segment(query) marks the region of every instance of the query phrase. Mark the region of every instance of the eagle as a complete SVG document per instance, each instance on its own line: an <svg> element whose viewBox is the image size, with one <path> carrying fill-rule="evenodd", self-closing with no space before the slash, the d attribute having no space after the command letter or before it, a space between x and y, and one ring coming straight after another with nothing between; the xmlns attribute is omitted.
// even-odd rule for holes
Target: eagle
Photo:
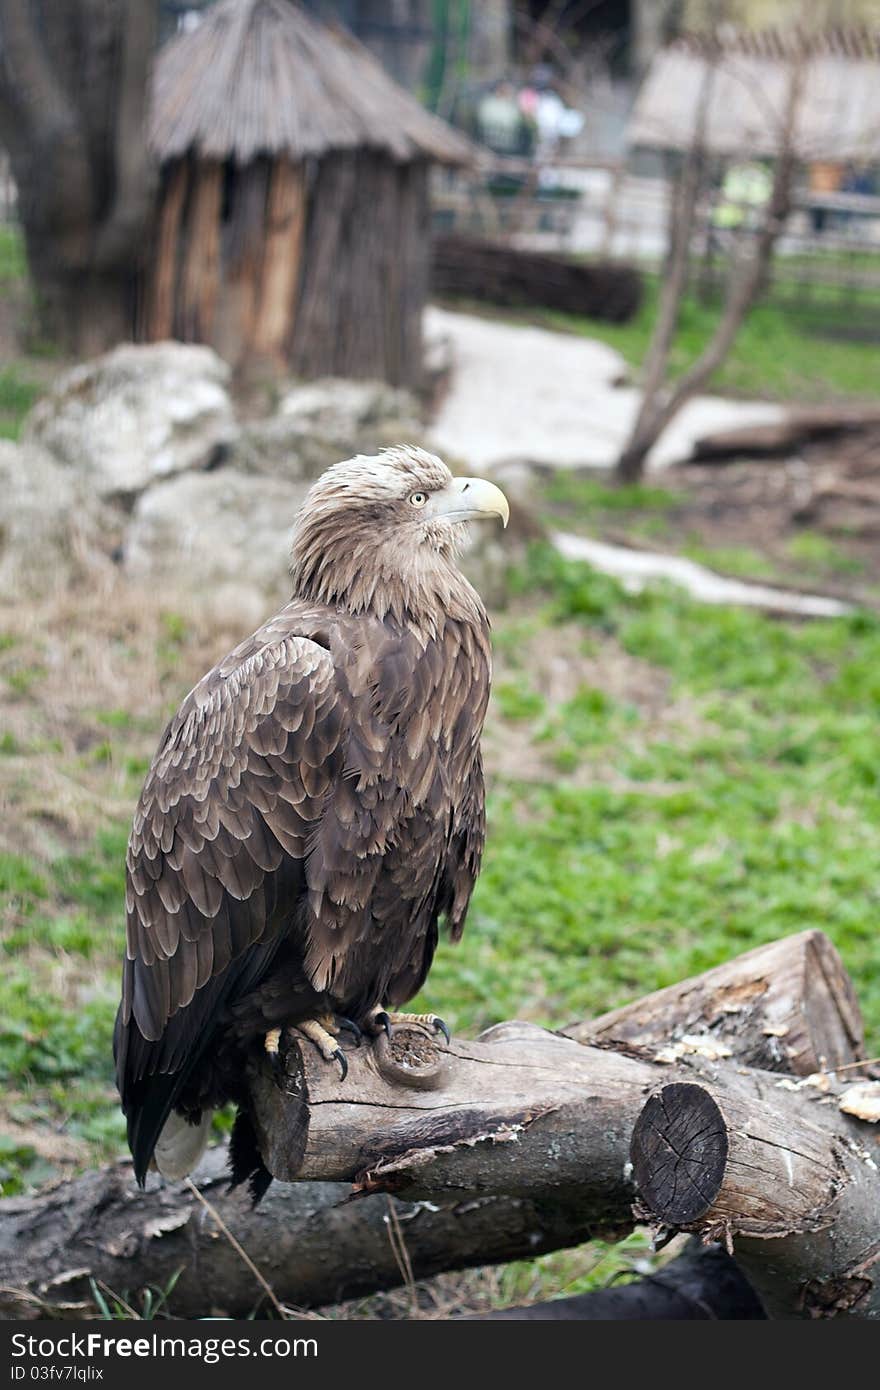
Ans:
<svg viewBox="0 0 880 1390"><path fill-rule="evenodd" d="M293 528L290 601L195 684L165 729L136 807L126 855L126 948L114 1043L117 1078L136 1178L142 1187L151 1164L167 1178L182 1177L195 1166L206 1144L213 1109L232 1101L238 1108L229 1149L233 1183L247 1180L257 1200L271 1181L259 1154L244 1084L248 1056L263 1048L276 1059L289 1029L295 1029L346 1075L340 1031L375 1034L406 1017L398 1012L422 987L432 963L441 922L459 940L481 862L486 830L480 741L490 687L489 621L481 599L455 563L472 520L493 515L508 523L508 502L494 483L453 475L439 457L405 445L331 466L312 486ZM443 1021L430 1013L419 1018L445 1032Z"/></svg>

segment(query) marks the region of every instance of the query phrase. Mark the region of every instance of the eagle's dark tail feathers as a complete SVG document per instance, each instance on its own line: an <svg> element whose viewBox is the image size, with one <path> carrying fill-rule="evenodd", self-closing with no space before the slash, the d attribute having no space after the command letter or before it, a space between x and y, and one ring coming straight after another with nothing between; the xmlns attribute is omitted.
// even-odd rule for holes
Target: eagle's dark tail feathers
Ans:
<svg viewBox="0 0 880 1390"><path fill-rule="evenodd" d="M231 1176L230 1187L235 1187L247 1181L254 1208L261 1201L273 1180L262 1159L250 1113L246 1105L239 1104L229 1144L229 1164Z"/></svg>

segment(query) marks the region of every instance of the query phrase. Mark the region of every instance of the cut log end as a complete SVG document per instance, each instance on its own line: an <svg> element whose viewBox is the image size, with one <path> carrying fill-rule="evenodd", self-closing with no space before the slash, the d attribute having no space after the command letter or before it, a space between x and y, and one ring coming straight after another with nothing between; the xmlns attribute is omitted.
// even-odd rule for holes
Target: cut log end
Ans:
<svg viewBox="0 0 880 1390"><path fill-rule="evenodd" d="M705 1089L694 1084L677 1083L666 1086L649 1099L634 1128L631 1144L633 1174L638 1190L653 1213L668 1226L682 1226L695 1221L710 1208L721 1188L728 1156L728 1139L726 1125L718 1105Z"/></svg>

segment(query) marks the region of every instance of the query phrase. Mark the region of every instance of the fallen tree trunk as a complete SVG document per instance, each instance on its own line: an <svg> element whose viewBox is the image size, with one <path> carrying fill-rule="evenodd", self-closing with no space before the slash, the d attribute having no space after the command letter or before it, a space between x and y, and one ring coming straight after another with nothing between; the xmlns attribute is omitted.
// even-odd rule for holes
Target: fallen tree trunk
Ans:
<svg viewBox="0 0 880 1390"><path fill-rule="evenodd" d="M831 405L790 409L782 419L775 422L716 432L699 438L694 443L689 463L724 463L748 457L785 457L813 443L828 442L860 434L876 435L880 430L880 408L873 406Z"/></svg>
<svg viewBox="0 0 880 1390"><path fill-rule="evenodd" d="M874 1136L844 1127L833 1133L816 1125L776 1093L764 1101L733 1094L720 1085L666 1084L648 1100L632 1134L632 1163L644 1215L663 1227L693 1231L706 1240L724 1240L760 1297L769 1316L776 1318L841 1315L880 1318L880 1185L877 1165L871 1155Z"/></svg>
<svg viewBox="0 0 880 1390"><path fill-rule="evenodd" d="M507 244L456 234L435 235L432 248L431 289L434 296L462 297L503 306L553 309L616 323L628 322L638 311L642 298L642 277L636 268L611 262L588 265L571 258L515 248Z"/></svg>
<svg viewBox="0 0 880 1390"><path fill-rule="evenodd" d="M229 1190L225 1148L211 1149L194 1177L200 1190L264 1276L280 1303L293 1308L315 1307L402 1285L410 1275L402 1264L396 1232L400 1232L412 1276L416 1279L455 1269L533 1256L587 1240L594 1229L587 1215L574 1212L569 1204L490 1196L440 1205L401 1201L379 1194L351 1203L349 1185L332 1183L274 1184L256 1210L243 1189ZM138 1191L127 1160L29 1197L12 1198L0 1204L0 1318L96 1317L91 1278L140 1308L140 1290L149 1285L162 1290L178 1275L169 1306L175 1318L214 1316L246 1317L268 1301L257 1278L189 1188L178 1183Z"/></svg>
<svg viewBox="0 0 880 1390"><path fill-rule="evenodd" d="M663 989L591 1021L574 1023L562 1030L567 1036L588 1044L621 1050L627 1047L654 1051L662 1047L678 1047L685 1056L689 1038L709 1036L731 1057L749 1066L801 1076L848 1065L864 1057L862 1019L854 990L839 955L829 938L815 928L759 947L700 975Z"/></svg>
<svg viewBox="0 0 880 1390"><path fill-rule="evenodd" d="M861 1316L875 1307L873 1255L880 1177L865 1155L875 1136L868 1123L840 1111L834 1075L811 1076L824 1058L843 1069L863 1056L858 1009L836 953L821 933L809 932L755 952L575 1030L597 1045L521 1023L500 1024L473 1042L455 1041L447 1052L418 1028L349 1052L349 1075L343 1083L310 1044L291 1035L281 1084L265 1063L251 1075L252 1110L266 1163L277 1177L297 1184L275 1185L255 1213L242 1192L224 1192L223 1155L210 1154L199 1181L233 1238L224 1235L190 1189L175 1185L139 1194L125 1164L0 1206L0 1314L85 1316L92 1308L90 1277L126 1294L150 1284L162 1287L180 1270L172 1305L175 1316L249 1312L264 1295L235 1241L245 1248L282 1303L312 1308L445 1270L506 1260L631 1230L635 1198L629 1143L650 1098L671 1085L705 1092L713 1121L705 1132L727 1134L727 1153L735 1153L742 1134L766 1151L762 1166L746 1155L783 1217L757 1232L729 1196L726 1156L712 1170L718 1191L702 1185L706 1210L661 1209L640 1167L642 1215L663 1228L686 1226L744 1244L749 1274L769 1242L782 1240L780 1220L802 1253L788 1258L776 1288L755 1276L769 1307L792 1315L796 1287L808 1312L823 1298L835 1311ZM871 1286L854 1301L833 1292L856 1277ZM805 1293L811 1250L817 1254L809 1279L822 1281L822 1296ZM826 1221L833 1224L835 1240L815 1240ZM737 1193L748 1206L749 1168Z"/></svg>
<svg viewBox="0 0 880 1390"><path fill-rule="evenodd" d="M566 532L554 532L550 538L556 549L567 559L585 562L595 569L619 579L630 592L640 592L649 582L668 581L683 588L697 601L712 604L753 607L772 614L827 618L843 616L853 611L852 605L835 597L770 586L722 575L686 557L613 544Z"/></svg>

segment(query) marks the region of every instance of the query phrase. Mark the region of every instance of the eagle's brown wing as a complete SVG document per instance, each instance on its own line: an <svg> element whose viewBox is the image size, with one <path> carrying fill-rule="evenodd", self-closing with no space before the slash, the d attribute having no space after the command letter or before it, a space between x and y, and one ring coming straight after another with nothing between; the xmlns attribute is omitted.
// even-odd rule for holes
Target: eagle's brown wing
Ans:
<svg viewBox="0 0 880 1390"><path fill-rule="evenodd" d="M302 892L303 862L332 785L340 774L345 720L331 655L321 641L292 633L283 615L239 647L194 688L167 729L137 805L127 856L127 949L115 1042L118 1079L137 1168L145 1170L156 1139L189 1071L211 1041L211 1023L222 1006L259 982L271 962L289 918L288 906Z"/></svg>

